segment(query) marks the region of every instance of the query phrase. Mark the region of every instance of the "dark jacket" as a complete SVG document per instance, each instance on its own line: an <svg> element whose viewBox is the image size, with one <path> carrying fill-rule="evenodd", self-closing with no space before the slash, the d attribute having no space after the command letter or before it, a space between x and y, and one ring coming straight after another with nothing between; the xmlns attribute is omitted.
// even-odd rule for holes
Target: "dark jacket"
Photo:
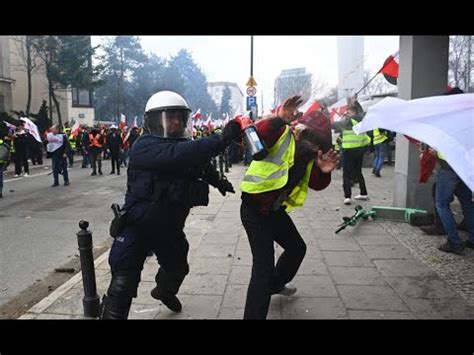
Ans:
<svg viewBox="0 0 474 355"><path fill-rule="evenodd" d="M128 139L130 146L131 147L139 136L138 132L134 130L133 129L130 133L130 135Z"/></svg>
<svg viewBox="0 0 474 355"><path fill-rule="evenodd" d="M16 135L14 140L15 152L22 155L24 154L26 155L28 151L28 135L25 133L21 134Z"/></svg>
<svg viewBox="0 0 474 355"><path fill-rule="evenodd" d="M129 166L127 172L127 188L124 208L128 211L132 221L139 221L146 213L153 201L166 206L180 205L179 209L186 213L193 204L188 200L193 197L192 188L207 174L214 174L208 166L210 158L219 154L225 147L223 140L218 136L197 140L163 138L146 134L136 140L129 154ZM210 176L210 180L215 180L215 173L214 178Z"/></svg>
<svg viewBox="0 0 474 355"><path fill-rule="evenodd" d="M121 136L120 136L119 132L114 132L116 133L109 133L107 136L106 141L106 145L110 150L111 152L118 153L120 150L122 142Z"/></svg>

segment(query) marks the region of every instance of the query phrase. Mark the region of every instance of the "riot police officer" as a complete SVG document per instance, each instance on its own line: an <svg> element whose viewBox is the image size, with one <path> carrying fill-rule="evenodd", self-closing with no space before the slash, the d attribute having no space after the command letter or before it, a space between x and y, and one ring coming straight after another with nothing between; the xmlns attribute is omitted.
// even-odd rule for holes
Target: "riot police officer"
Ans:
<svg viewBox="0 0 474 355"><path fill-rule="evenodd" d="M181 311L182 306L176 295L189 270L187 259L189 246L183 228L191 207L199 205L207 205L209 184L216 186L224 196L227 191L233 192L232 185L225 179L220 179L218 174L209 163L210 158L219 154L232 142L240 138L240 124L233 122L228 124L221 135L217 135L197 140L191 140L192 132L192 121L187 103L180 95L169 91L162 91L153 95L146 104L144 120L144 134L137 139L130 151L125 202L122 208L124 224L116 235L109 257L112 276L110 285L101 305L100 319L127 319L132 300L136 296L141 272L149 249L156 255L160 267L155 278L157 285L151 292L152 297L159 300L172 311L177 312Z"/></svg>

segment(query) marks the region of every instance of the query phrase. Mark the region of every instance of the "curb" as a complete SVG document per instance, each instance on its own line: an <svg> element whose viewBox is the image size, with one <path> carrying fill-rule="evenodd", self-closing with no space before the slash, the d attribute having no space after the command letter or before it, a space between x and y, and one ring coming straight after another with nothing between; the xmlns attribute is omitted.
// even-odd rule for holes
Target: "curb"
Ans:
<svg viewBox="0 0 474 355"><path fill-rule="evenodd" d="M38 315L42 313L49 307L57 300L61 297L78 283L82 280L82 272L78 272L77 274L60 286L54 291L49 295L40 301L32 307L24 314L17 319L31 319L31 315ZM103 262L108 256L110 249L102 254L94 260L94 267Z"/></svg>

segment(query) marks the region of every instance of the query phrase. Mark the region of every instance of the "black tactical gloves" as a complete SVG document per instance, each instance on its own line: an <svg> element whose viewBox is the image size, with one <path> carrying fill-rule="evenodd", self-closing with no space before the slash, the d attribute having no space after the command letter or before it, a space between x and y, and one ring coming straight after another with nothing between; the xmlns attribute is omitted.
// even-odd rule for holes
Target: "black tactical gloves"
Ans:
<svg viewBox="0 0 474 355"><path fill-rule="evenodd" d="M233 186L227 179L224 175L219 181L216 187L217 187L220 193L224 196L226 195L226 192L235 193Z"/></svg>
<svg viewBox="0 0 474 355"><path fill-rule="evenodd" d="M227 123L222 132L222 138L225 143L226 146L230 145L233 142L238 142L240 139L241 133L241 129L240 125L237 121L233 120L232 120Z"/></svg>

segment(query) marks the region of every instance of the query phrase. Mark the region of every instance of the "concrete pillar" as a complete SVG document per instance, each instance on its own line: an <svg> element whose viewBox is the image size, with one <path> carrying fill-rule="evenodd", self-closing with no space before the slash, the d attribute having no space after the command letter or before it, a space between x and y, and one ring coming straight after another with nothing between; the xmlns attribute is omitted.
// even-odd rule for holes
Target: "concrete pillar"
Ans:
<svg viewBox="0 0 474 355"><path fill-rule="evenodd" d="M398 96L406 100L443 94L447 90L448 74L449 36L400 36L400 65L398 81ZM419 148L412 144L402 135L398 134L396 140L396 150L393 204L397 207L419 208L433 211L434 207L431 195L431 189L433 182L432 176L427 184L418 184L419 172Z"/></svg>

